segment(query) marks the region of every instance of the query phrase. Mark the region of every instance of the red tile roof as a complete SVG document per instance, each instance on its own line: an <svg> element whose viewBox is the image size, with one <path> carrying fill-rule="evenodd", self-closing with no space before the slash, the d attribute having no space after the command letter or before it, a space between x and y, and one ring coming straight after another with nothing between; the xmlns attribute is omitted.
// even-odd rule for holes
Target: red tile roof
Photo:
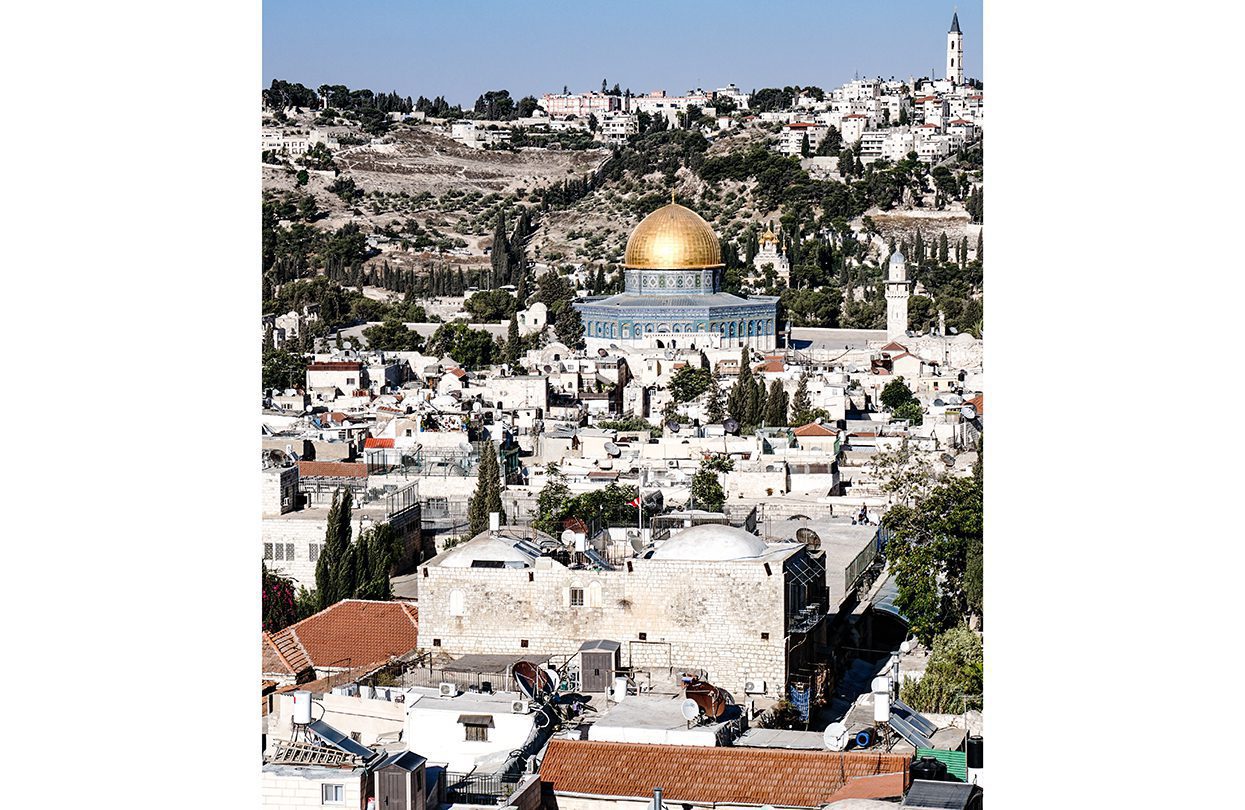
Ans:
<svg viewBox="0 0 1245 810"><path fill-rule="evenodd" d="M268 669L268 645L283 654L294 674L310 667L325 668L359 667L387 661L392 656L404 655L418 646L417 608L409 603L400 602L347 599L269 636L265 634L265 672L283 672Z"/></svg>
<svg viewBox="0 0 1245 810"><path fill-rule="evenodd" d="M982 416L984 413L984 394L979 394L971 399L966 400L966 404L971 405L974 407L978 416Z"/></svg>
<svg viewBox="0 0 1245 810"><path fill-rule="evenodd" d="M366 464L358 462L306 461L299 461L299 477L331 477L364 478L368 476Z"/></svg>
<svg viewBox="0 0 1245 810"><path fill-rule="evenodd" d="M365 449L382 448L395 448L395 440L391 438L382 438L368 437L365 441Z"/></svg>
<svg viewBox="0 0 1245 810"><path fill-rule="evenodd" d="M892 341L880 348L880 351L892 352L897 351L907 352L907 348L903 345L895 341Z"/></svg>
<svg viewBox="0 0 1245 810"><path fill-rule="evenodd" d="M798 437L830 437L837 436L839 431L835 429L829 428L821 424L811 423L806 425L799 427L794 430L794 435Z"/></svg>
<svg viewBox="0 0 1245 810"><path fill-rule="evenodd" d="M287 628L275 634L262 633L262 671L267 674L279 674L295 677L312 669L312 665L306 651L299 643L297 638L290 634Z"/></svg>
<svg viewBox="0 0 1245 810"><path fill-rule="evenodd" d="M858 778L887 774L897 775L887 783L862 786L861 790L872 795L891 790L886 796L900 796L908 779L909 756L895 754L847 753L730 747L703 747L622 743L553 739L549 744L539 772L542 780L556 792L639 798L650 797L654 786L661 786L667 801L819 808L832 800L838 792Z"/></svg>

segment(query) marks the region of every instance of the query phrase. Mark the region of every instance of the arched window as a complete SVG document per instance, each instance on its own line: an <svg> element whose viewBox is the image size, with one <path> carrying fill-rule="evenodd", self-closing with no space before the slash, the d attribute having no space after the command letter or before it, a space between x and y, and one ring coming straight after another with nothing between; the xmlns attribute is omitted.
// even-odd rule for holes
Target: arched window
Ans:
<svg viewBox="0 0 1245 810"><path fill-rule="evenodd" d="M591 608L601 608L603 603L602 594L602 584L598 581L591 581L588 586L586 595L587 599L587 606Z"/></svg>
<svg viewBox="0 0 1245 810"><path fill-rule="evenodd" d="M460 589L455 589L450 592L449 599L449 616L466 616L465 603L465 592Z"/></svg>

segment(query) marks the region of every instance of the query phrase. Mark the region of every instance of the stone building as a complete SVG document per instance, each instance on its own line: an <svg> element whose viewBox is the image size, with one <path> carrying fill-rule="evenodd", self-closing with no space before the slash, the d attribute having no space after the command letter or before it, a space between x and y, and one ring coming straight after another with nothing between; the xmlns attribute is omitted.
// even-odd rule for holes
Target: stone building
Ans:
<svg viewBox="0 0 1245 810"><path fill-rule="evenodd" d="M771 265L777 279L789 285L790 279L790 265L786 258L779 251L779 238L768 226L758 239L759 249L752 262L753 270L750 279L764 279L764 265Z"/></svg>
<svg viewBox="0 0 1245 810"><path fill-rule="evenodd" d="M694 211L672 202L647 216L633 231L627 244L624 262L625 292L616 295L587 297L574 304L581 316L588 350L609 349L611 345L632 348L737 348L745 346L761 350L774 349L777 338L778 297L757 295L746 299L721 291L721 274L724 267L719 239L711 226Z"/></svg>
<svg viewBox="0 0 1245 810"><path fill-rule="evenodd" d="M887 306L887 338L892 340L906 336L908 327L908 302L910 295L909 284L906 275L905 257L897 249L889 258L885 297Z"/></svg>
<svg viewBox="0 0 1245 810"><path fill-rule="evenodd" d="M577 555L547 553L561 545L549 536L514 527L485 532L419 566L420 646L447 654L535 654L569 661L585 640L606 639L620 642L619 664L664 680L673 671L702 670L710 681L738 696L781 696L788 681L811 668L811 657L825 626L824 566L800 544L770 544L743 530L724 525L707 524L684 529L648 552L607 565L576 564Z"/></svg>

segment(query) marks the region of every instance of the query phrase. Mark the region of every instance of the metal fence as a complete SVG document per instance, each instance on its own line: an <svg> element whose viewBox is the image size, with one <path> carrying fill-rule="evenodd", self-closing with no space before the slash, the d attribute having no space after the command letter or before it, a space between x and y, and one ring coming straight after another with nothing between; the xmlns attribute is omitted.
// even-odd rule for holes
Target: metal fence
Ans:
<svg viewBox="0 0 1245 810"><path fill-rule="evenodd" d="M446 798L448 802L484 805L504 805L517 787L520 777L512 775L494 774L485 774L481 775L450 772L445 773L446 781Z"/></svg>

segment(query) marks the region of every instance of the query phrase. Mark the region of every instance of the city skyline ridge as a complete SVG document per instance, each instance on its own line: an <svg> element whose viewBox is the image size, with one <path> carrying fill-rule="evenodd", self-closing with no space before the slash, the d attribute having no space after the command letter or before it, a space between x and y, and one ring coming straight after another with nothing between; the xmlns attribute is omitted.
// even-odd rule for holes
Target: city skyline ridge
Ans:
<svg viewBox="0 0 1245 810"><path fill-rule="evenodd" d="M314 87L331 84L413 97L440 97L469 109L485 91L506 89L514 99L548 93L600 90L601 79L639 96L660 89L673 96L695 88L711 90L733 83L746 93L763 87L818 86L828 91L856 78L943 77L946 35L954 13L965 36L965 77L982 79L981 2L965 6L905 0L876 3L794 1L775 9L730 0L685 2L669 7L647 0L626 5L626 17L602 2L552 2L528 5L478 0L449 5L370 0L351 6L351 19L336 19L337 4L270 0L263 5L263 86L279 79ZM661 14L673 32L658 38L641 35L643 25ZM621 34L582 33L592 26L620 26ZM522 58L507 61L518 40ZM453 38L461 30L478 39L465 41ZM748 25L735 23L747 14Z"/></svg>

